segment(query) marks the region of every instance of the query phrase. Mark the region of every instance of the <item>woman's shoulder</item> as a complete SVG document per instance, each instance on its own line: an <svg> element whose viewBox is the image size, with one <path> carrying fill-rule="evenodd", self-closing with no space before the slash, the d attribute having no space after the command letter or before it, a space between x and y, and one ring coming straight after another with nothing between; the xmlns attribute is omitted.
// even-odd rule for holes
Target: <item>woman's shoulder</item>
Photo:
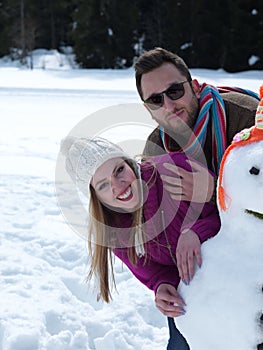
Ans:
<svg viewBox="0 0 263 350"><path fill-rule="evenodd" d="M188 171L191 171L191 165L186 161L191 160L189 161L194 160L189 157L183 152L170 152L163 155L156 156L152 158L152 161L155 165L157 171L163 175L170 175L170 171L163 165L166 163L182 168Z"/></svg>

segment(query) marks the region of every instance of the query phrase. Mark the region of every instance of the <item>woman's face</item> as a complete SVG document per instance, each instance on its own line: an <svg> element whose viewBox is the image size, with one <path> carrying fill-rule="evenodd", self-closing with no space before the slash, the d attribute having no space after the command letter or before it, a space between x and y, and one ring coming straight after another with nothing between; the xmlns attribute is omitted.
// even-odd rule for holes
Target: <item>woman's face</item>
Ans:
<svg viewBox="0 0 263 350"><path fill-rule="evenodd" d="M105 204L115 208L120 208L126 211L131 211L136 210L140 203L140 199L139 182L133 170L122 158L118 157L119 158L113 158L107 161L100 166L96 171L93 177L92 176L91 184L93 187L99 200Z"/></svg>

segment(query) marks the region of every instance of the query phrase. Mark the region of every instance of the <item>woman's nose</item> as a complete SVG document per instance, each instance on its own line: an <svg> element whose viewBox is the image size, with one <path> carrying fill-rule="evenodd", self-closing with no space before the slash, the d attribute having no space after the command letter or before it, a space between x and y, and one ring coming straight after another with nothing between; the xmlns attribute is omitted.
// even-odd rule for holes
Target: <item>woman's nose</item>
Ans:
<svg viewBox="0 0 263 350"><path fill-rule="evenodd" d="M111 178L111 186L112 192L114 195L118 194L121 188L123 187L121 187L123 180L122 182L121 178L117 178L113 176Z"/></svg>

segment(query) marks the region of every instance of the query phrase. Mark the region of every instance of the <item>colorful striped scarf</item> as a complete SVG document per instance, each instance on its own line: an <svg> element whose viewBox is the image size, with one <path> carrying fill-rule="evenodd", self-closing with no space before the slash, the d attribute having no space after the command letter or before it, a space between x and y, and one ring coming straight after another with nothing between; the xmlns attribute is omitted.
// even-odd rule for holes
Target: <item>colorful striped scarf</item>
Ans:
<svg viewBox="0 0 263 350"><path fill-rule="evenodd" d="M220 94L226 92L233 91L247 94L259 99L258 95L252 91L233 87L217 87L203 83L200 87L200 100L199 98L200 109L195 126L194 126L192 135L188 143L181 151L184 152L194 158L198 158L203 152L203 148L206 140L207 128L210 119L211 117L212 133L212 166L215 173L218 174L221 160L227 147L226 128L226 118L224 102ZM160 133L165 150L169 153L169 136L165 133L163 128L160 126Z"/></svg>

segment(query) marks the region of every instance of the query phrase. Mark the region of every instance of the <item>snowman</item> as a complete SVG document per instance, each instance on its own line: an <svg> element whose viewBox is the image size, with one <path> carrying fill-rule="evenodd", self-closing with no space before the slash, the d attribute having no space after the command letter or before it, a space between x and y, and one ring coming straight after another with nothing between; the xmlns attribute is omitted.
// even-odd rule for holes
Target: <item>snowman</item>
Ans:
<svg viewBox="0 0 263 350"><path fill-rule="evenodd" d="M218 181L217 195L219 211L222 225L218 234L203 244L202 249L203 264L201 268L197 268L194 278L188 286L180 282L179 291L186 303L186 314L177 318L176 322L179 329L186 338L191 350L242 350L263 349L263 294L262 290L263 282L263 85L260 92L261 100L257 110L255 126L244 130L235 136L232 143L226 151L222 160Z"/></svg>

